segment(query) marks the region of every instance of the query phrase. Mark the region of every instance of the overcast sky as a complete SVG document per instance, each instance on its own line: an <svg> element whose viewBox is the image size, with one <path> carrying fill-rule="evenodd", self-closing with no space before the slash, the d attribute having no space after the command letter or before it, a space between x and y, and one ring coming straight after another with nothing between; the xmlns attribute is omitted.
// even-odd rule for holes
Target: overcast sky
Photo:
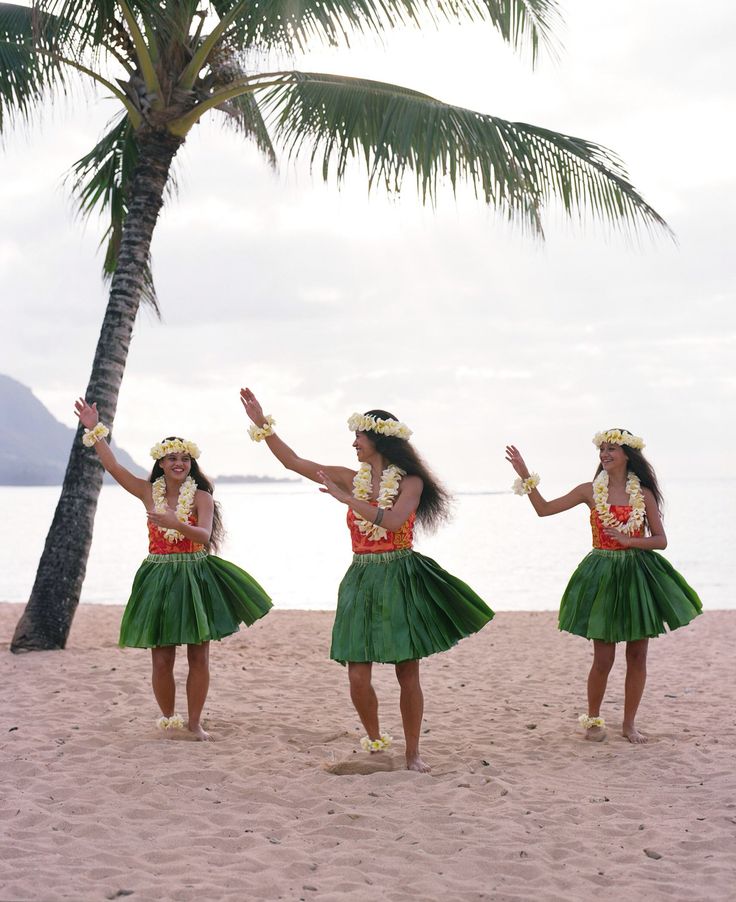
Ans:
<svg viewBox="0 0 736 902"><path fill-rule="evenodd" d="M389 34L383 44L359 40L351 51L320 51L295 62L296 68L359 75L401 83L469 108L562 131L607 145L622 155L635 184L675 230L677 245L665 237L633 243L590 222L572 227L553 213L547 217L545 244L503 222L465 191L455 200L448 187L434 209L421 207L410 179L399 199L368 193L358 164L341 190L285 160L274 174L251 148L214 118L197 128L176 161L180 193L162 213L154 240L154 270L164 317L161 324L144 310L139 317L118 407L115 438L143 465L152 442L172 432L195 439L203 450L202 465L211 473L278 473L265 448L249 442L237 396L241 383L253 387L289 442L301 453L331 464L353 461L346 421L351 412L377 406L391 409L414 429L416 445L452 487L506 488L512 474L503 460L503 444L514 440L551 486L589 478L594 463L593 432L622 425L645 437L651 458L664 479L692 475L729 475L734 441L736 314L734 310L734 46L736 9L730 0L718 0L699 13L684 0L565 1L558 60L543 57L535 72L485 25ZM72 425L72 400L85 388L107 296L100 272L99 225L79 223L62 176L90 148L117 106L91 94L58 103L39 127L7 137L0 181L0 266L4 319L0 340L0 370L30 386L58 418Z"/></svg>

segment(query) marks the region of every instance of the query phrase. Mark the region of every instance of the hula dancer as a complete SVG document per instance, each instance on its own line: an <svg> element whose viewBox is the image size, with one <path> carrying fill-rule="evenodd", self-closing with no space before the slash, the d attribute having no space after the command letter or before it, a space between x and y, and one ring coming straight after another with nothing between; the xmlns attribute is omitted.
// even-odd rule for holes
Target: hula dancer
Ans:
<svg viewBox="0 0 736 902"><path fill-rule="evenodd" d="M240 568L209 553L216 548L223 534L218 505L212 499L213 486L196 464L200 451L194 443L175 437L165 439L150 450L155 462L149 480L136 477L118 463L105 438L110 432L99 420L96 407L79 398L75 405L76 413L85 429L84 444L94 448L103 466L124 489L142 501L147 509L150 553L137 572L121 624L119 645L152 649L152 689L162 714L156 724L170 737L185 724L175 709L174 664L177 646L186 644L189 668L186 687L188 707L187 729L198 740L210 739L200 721L209 686L209 642L236 632L241 622L249 625L267 613L272 603L258 583Z"/></svg>
<svg viewBox="0 0 736 902"><path fill-rule="evenodd" d="M250 389L242 389L240 398L253 424L249 431L255 441L265 440L271 452L287 468L322 485L321 489L348 507L347 520L355 556L340 586L332 637L331 658L348 666L351 698L367 734L360 743L366 751L381 751L390 745L391 737L380 732L377 699L371 681L373 663L393 663L400 686L400 707L406 746L406 768L424 773L430 769L420 756L419 743L424 701L419 677L419 659L456 645L459 640L481 629L494 614L465 583L442 570L434 561L411 550L414 521L426 528L434 528L448 516L448 495L421 460L408 441L411 431L391 414L379 409L351 416L348 423L355 436L353 443L360 466L359 470L318 464L301 458L274 433L272 417L267 417Z"/></svg>
<svg viewBox="0 0 736 902"><path fill-rule="evenodd" d="M539 475L530 473L519 451L513 446L506 447L506 458L520 477L513 483L516 494L527 494L538 516L551 516L583 503L589 507L594 549L584 558L572 576L560 603L559 629L594 640L594 657L587 684L588 713L579 718L587 739L599 741L605 738L605 720L599 715L609 673L614 661L617 642L626 641L626 666L623 736L634 744L648 741L636 728L635 719L646 681L646 662L649 639L665 633L665 622L670 631L686 625L703 610L699 597L678 572L655 549L666 549L667 541L661 518L663 501L654 470L642 453L644 440L623 429L611 429L597 434L592 441L599 450L599 463L593 482L582 483L565 496L546 502L537 489Z"/></svg>

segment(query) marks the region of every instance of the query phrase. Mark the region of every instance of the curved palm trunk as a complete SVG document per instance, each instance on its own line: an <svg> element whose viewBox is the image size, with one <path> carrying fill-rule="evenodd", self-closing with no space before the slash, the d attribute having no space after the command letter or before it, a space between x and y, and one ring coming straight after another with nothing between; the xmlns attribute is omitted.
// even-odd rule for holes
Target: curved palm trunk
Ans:
<svg viewBox="0 0 736 902"><path fill-rule="evenodd" d="M86 398L97 402L101 419L110 426L113 422L134 324L143 291L144 279L153 232L163 201L163 195L173 158L184 140L164 131L138 134L139 156L131 187L130 204L123 231L117 267L112 281L109 299L96 350ZM95 452L82 446L80 425L74 440L60 497L40 561L30 599L17 625L11 646L13 652L64 648L79 599L92 538L94 519L103 473Z"/></svg>

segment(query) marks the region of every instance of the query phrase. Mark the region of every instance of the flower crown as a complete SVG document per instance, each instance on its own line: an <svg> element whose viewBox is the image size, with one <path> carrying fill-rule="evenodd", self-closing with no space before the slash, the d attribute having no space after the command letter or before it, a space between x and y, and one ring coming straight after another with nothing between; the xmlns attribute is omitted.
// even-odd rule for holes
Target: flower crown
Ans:
<svg viewBox="0 0 736 902"><path fill-rule="evenodd" d="M620 445L627 445L637 450L642 450L645 446L644 440L641 437L635 436L626 430L612 429L602 432L597 432L592 441L599 448L604 443L612 443Z"/></svg>
<svg viewBox="0 0 736 902"><path fill-rule="evenodd" d="M200 455L200 448L193 442L177 438L172 439L167 439L154 445L150 451L150 456L155 460L159 460L168 455L174 453L183 453L188 454L191 458L196 460Z"/></svg>
<svg viewBox="0 0 736 902"><path fill-rule="evenodd" d="M371 431L384 436L393 436L407 441L412 434L412 430L404 424L394 419L382 419L369 415L354 413L348 420L348 426L351 432L364 432Z"/></svg>

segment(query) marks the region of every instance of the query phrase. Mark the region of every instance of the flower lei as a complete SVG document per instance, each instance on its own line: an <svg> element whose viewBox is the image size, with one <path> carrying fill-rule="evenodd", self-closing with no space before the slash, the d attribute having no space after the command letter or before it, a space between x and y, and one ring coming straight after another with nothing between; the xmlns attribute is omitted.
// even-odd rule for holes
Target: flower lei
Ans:
<svg viewBox="0 0 736 902"><path fill-rule="evenodd" d="M183 717L176 713L170 717L162 716L155 722L158 729L165 731L173 729L178 730L183 729L184 725Z"/></svg>
<svg viewBox="0 0 736 902"><path fill-rule="evenodd" d="M253 424L248 428L248 433L252 441L259 442L274 434L273 426L275 425L275 421L271 415L266 416L262 427L259 427Z"/></svg>
<svg viewBox="0 0 736 902"><path fill-rule="evenodd" d="M629 535L639 530L643 525L646 513L646 508L639 478L632 472L627 473L626 492L629 495L632 509L627 520L624 524L612 514L608 502L609 475L603 470L593 482L593 492L595 508L604 526L615 529L624 534Z"/></svg>
<svg viewBox="0 0 736 902"><path fill-rule="evenodd" d="M150 455L154 460L159 460L168 455L174 453L185 453L195 460L200 456L200 448L193 442L177 438L173 439L168 439L153 446L150 451Z"/></svg>
<svg viewBox="0 0 736 902"><path fill-rule="evenodd" d="M184 481L179 490L176 512L176 518L182 523L188 523L191 512L193 508L197 487L195 480L189 475ZM157 513L165 513L167 509L166 496L166 484L165 477L161 476L152 484L152 490L154 509ZM172 528L160 529L168 543L174 543L185 537L177 530Z"/></svg>
<svg viewBox="0 0 736 902"><path fill-rule="evenodd" d="M642 438L634 435L625 430L612 429L602 432L598 432L592 440L595 446L599 448L604 443L612 443L620 445L627 445L637 450L641 450L646 446Z"/></svg>
<svg viewBox="0 0 736 902"><path fill-rule="evenodd" d="M90 448L99 441L109 435L109 429L100 420L92 429L85 429L82 437L82 441L85 446Z"/></svg>
<svg viewBox="0 0 736 902"><path fill-rule="evenodd" d="M605 721L603 717L599 716L590 716L586 714L579 715L578 721L584 729L587 730L593 727L605 728Z"/></svg>
<svg viewBox="0 0 736 902"><path fill-rule="evenodd" d="M369 736L365 736L360 740L360 744L363 750L370 752L381 751L390 748L393 741L391 736L388 734L381 734L379 739L375 740L371 740Z"/></svg>
<svg viewBox="0 0 736 902"><path fill-rule="evenodd" d="M540 481L539 474L533 473L525 479L519 477L513 481L512 488L514 494L522 496L525 495L530 494L533 489L537 487Z"/></svg>
<svg viewBox="0 0 736 902"><path fill-rule="evenodd" d="M382 419L372 416L353 413L348 420L348 426L351 432L364 432L371 431L384 436L394 436L407 441L412 434L412 430L405 424L393 419Z"/></svg>
<svg viewBox="0 0 736 902"><path fill-rule="evenodd" d="M378 500L378 508L382 510L390 509L398 492L401 478L405 475L404 471L394 465L390 465L382 473L379 487ZM353 495L357 500L370 501L372 488L372 469L369 463L363 463L353 479ZM355 519L360 532L367 537L369 541L377 541L386 537L388 533L386 529L371 522L354 512Z"/></svg>

